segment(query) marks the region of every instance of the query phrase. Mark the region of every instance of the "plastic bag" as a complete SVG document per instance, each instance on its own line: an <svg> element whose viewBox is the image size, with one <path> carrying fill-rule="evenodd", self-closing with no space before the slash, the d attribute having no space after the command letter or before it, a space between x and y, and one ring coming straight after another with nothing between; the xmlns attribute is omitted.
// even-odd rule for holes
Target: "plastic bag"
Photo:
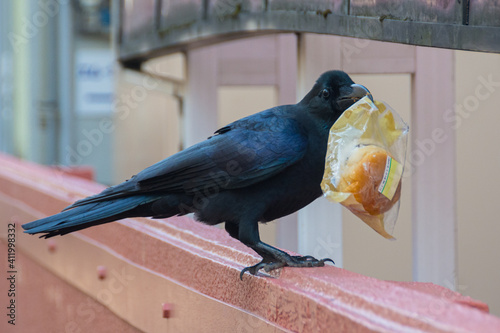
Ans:
<svg viewBox="0 0 500 333"><path fill-rule="evenodd" d="M401 191L401 180L405 164L407 141L409 128L399 115L386 104L378 101L373 102L369 97L364 97L345 111L330 129L324 176L321 185L324 195L332 201L339 202L385 238L393 239L392 233L399 211L399 202Z"/></svg>

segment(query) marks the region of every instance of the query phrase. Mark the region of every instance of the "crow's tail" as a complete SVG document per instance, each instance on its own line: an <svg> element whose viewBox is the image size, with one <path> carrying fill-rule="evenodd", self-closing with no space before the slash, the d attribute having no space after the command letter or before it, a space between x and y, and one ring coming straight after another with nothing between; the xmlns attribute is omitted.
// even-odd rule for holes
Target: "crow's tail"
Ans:
<svg viewBox="0 0 500 333"><path fill-rule="evenodd" d="M92 226L109 222L128 217L140 216L141 214L135 215L134 211L140 209L141 205L146 205L158 199L158 196L144 195L137 195L123 198L120 198L82 205L66 211L22 225L26 233L32 234L43 233L40 238L48 238L58 235L62 235Z"/></svg>

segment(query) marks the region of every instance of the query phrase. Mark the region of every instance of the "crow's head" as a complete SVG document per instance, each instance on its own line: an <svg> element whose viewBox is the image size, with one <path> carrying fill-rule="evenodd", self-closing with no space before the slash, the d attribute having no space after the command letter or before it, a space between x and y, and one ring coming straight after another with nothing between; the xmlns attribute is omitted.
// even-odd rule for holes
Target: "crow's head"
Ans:
<svg viewBox="0 0 500 333"><path fill-rule="evenodd" d="M308 108L310 112L322 118L335 120L348 108L364 96L368 96L373 100L372 96L368 89L361 85L355 84L349 76L345 72L336 70L323 73L318 79L311 90L300 103Z"/></svg>

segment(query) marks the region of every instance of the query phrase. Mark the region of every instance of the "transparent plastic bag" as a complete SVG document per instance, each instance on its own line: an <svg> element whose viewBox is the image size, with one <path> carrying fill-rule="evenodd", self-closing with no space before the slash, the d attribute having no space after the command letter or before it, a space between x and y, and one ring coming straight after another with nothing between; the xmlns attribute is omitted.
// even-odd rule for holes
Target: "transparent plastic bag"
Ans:
<svg viewBox="0 0 500 333"><path fill-rule="evenodd" d="M383 102L373 101L368 97L364 97L345 111L330 129L324 176L321 185L324 195L330 200L339 202L385 238L393 239L392 233L398 216L401 190L401 182L406 155L408 133L409 127L392 108Z"/></svg>

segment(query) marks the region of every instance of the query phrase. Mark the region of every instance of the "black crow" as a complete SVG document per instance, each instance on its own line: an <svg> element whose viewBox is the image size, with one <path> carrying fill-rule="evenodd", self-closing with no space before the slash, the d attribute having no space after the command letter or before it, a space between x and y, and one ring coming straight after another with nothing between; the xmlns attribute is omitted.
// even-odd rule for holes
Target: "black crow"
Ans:
<svg viewBox="0 0 500 333"><path fill-rule="evenodd" d="M329 129L342 113L360 98L371 94L365 87L355 84L347 74L341 71L328 71L320 76L311 90L298 104L275 107L238 120L218 130L208 139L171 156L145 169L125 182L108 188L100 193L75 202L61 213L22 225L26 232L32 234L43 233L42 237L46 238L129 217L143 217L164 218L192 213L202 222L213 225L225 222L225 228L229 234L257 252L263 259L260 263L242 270L240 278L246 270L255 275L262 267L267 271L285 266L300 267L315 267L324 265L326 259L319 260L310 256L292 256L261 241L259 236L258 222L268 222L290 214L304 207L322 195L320 185L324 171Z"/></svg>

